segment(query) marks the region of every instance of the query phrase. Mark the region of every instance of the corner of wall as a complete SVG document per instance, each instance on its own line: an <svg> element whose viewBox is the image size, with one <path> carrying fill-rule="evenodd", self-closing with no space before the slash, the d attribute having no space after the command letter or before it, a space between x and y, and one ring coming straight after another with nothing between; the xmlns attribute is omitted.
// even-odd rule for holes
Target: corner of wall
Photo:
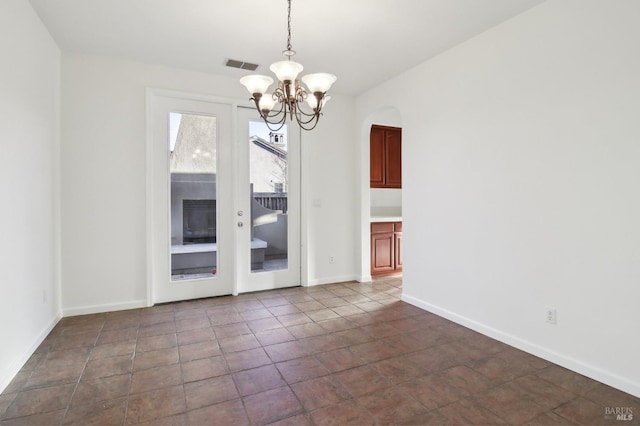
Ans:
<svg viewBox="0 0 640 426"><path fill-rule="evenodd" d="M62 318L62 312L58 311L47 326L38 334L29 347L16 357L14 361L8 365L0 367L0 393L4 391L9 385L13 379L20 371L53 329Z"/></svg>

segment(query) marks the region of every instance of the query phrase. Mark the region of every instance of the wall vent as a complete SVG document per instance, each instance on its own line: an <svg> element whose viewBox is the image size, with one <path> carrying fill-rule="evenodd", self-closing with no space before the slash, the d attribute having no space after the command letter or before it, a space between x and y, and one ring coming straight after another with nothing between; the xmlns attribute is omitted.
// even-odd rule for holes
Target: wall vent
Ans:
<svg viewBox="0 0 640 426"><path fill-rule="evenodd" d="M225 65L229 67L242 69L247 70L254 71L260 66L257 64L252 63L231 59L227 59L225 63Z"/></svg>

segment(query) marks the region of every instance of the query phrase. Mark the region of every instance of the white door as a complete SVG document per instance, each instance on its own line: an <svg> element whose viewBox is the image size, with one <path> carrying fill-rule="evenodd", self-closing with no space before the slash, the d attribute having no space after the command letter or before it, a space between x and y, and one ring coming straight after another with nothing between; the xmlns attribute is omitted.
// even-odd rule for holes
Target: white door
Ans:
<svg viewBox="0 0 640 426"><path fill-rule="evenodd" d="M270 131L253 108L238 108L237 184L236 191L238 209L236 213L237 225L237 261L238 293L296 286L301 284L300 205L300 130L298 126L286 124L282 129Z"/></svg>
<svg viewBox="0 0 640 426"><path fill-rule="evenodd" d="M235 293L235 249L233 161L232 121L233 107L229 104L150 89L147 98L147 181L148 250L149 302L156 303L231 294Z"/></svg>
<svg viewBox="0 0 640 426"><path fill-rule="evenodd" d="M147 201L148 297L150 304L240 293L300 285L300 131L297 126L289 126L272 135L260 128L261 122L253 110L208 98L150 89L147 96ZM232 127L234 122L239 124L235 132Z"/></svg>

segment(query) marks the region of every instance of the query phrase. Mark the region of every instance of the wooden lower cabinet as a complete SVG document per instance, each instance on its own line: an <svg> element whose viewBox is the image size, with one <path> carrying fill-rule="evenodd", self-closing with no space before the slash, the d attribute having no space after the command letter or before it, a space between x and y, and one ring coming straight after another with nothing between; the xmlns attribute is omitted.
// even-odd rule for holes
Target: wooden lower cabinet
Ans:
<svg viewBox="0 0 640 426"><path fill-rule="evenodd" d="M395 260L395 269L398 273L402 271L402 232L395 232L394 235Z"/></svg>
<svg viewBox="0 0 640 426"><path fill-rule="evenodd" d="M375 222L371 224L371 275L375 276L390 275L402 272L402 249L401 245L402 237L402 222Z"/></svg>

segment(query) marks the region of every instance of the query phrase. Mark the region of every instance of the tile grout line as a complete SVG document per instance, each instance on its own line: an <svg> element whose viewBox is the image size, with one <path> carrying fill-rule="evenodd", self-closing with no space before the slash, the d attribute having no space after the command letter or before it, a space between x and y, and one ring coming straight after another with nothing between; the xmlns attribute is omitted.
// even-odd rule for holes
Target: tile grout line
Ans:
<svg viewBox="0 0 640 426"><path fill-rule="evenodd" d="M104 319L102 325L99 330L93 344L85 361L81 372L76 383L73 391L67 403L64 414L61 418L59 424L62 425L71 407L72 402L80 383L89 362L102 332L104 328L105 323Z"/></svg>

